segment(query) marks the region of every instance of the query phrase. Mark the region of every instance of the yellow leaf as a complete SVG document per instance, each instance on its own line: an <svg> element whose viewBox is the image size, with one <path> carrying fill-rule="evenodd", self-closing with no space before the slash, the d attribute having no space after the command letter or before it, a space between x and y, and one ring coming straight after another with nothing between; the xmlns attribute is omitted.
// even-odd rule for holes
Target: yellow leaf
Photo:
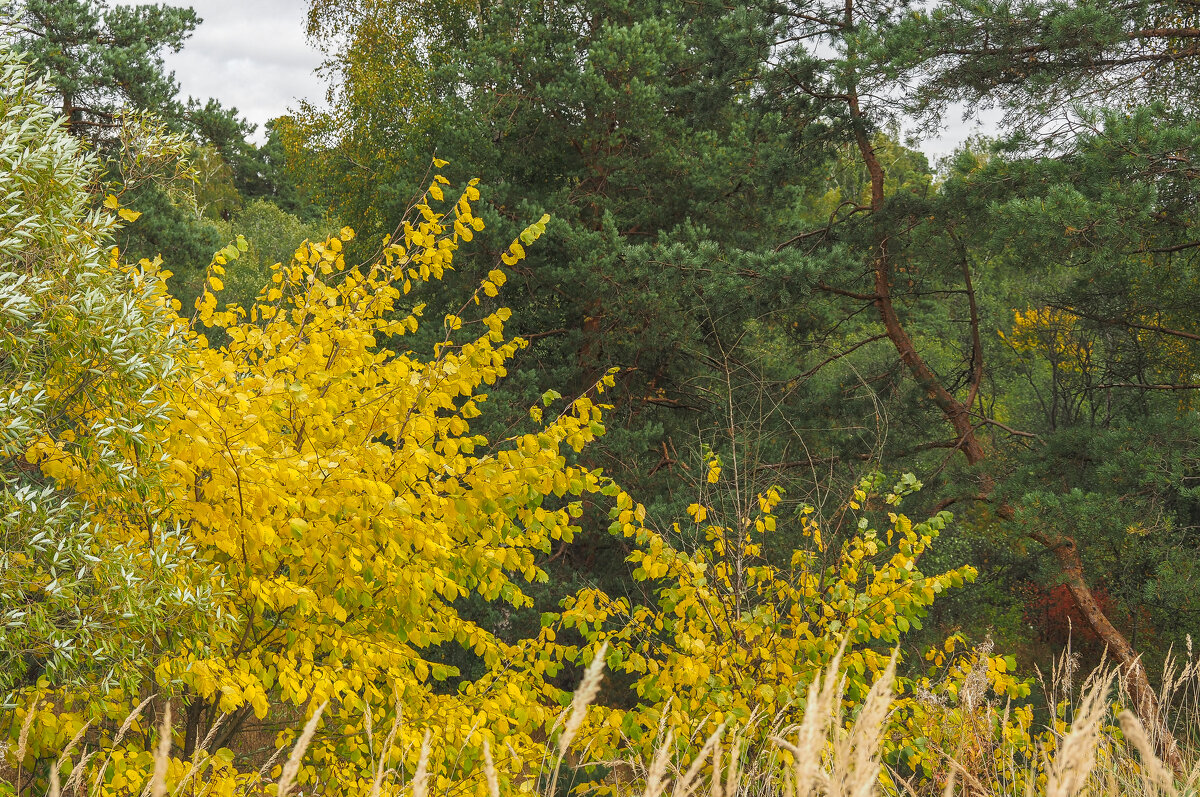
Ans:
<svg viewBox="0 0 1200 797"><path fill-rule="evenodd" d="M118 215L123 219L129 222L136 221L143 213L126 208L120 208L118 211Z"/></svg>

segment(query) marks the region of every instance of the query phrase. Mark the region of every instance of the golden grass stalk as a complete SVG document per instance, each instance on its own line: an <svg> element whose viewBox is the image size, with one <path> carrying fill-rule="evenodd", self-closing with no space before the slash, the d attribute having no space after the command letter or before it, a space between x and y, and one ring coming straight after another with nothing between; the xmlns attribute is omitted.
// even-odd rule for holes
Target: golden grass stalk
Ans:
<svg viewBox="0 0 1200 797"><path fill-rule="evenodd" d="M61 752L53 767L54 772L59 772L68 760L70 755L85 733L91 726L91 721L87 721L76 733Z"/></svg>
<svg viewBox="0 0 1200 797"><path fill-rule="evenodd" d="M487 739L484 739L483 746L484 769L488 787L489 797L500 797L500 787L498 775L496 771L490 749L490 745Z"/></svg>
<svg viewBox="0 0 1200 797"><path fill-rule="evenodd" d="M173 794L178 797L196 775L205 756L219 729L229 715L222 714L212 725L205 737L195 748L189 768L176 787Z"/></svg>
<svg viewBox="0 0 1200 797"><path fill-rule="evenodd" d="M93 752L82 756L76 767L72 771L63 787L63 791L69 793L78 787L78 783L80 782L88 764L97 753Z"/></svg>
<svg viewBox="0 0 1200 797"><path fill-rule="evenodd" d="M369 797L379 797L384 776L386 763L390 755L394 740L401 722L402 715L400 702L397 700L394 720L387 736L383 749L379 752L375 777ZM366 716L370 716L371 710L369 705L366 709Z"/></svg>
<svg viewBox="0 0 1200 797"><path fill-rule="evenodd" d="M711 767L712 775L710 783L710 797L723 797L723 792L721 778L722 755L723 751L719 737L713 747L712 756L712 765Z"/></svg>
<svg viewBox="0 0 1200 797"><path fill-rule="evenodd" d="M369 701L364 700L364 708L363 725L368 747L368 753L374 757L375 751L373 728L373 711Z"/></svg>
<svg viewBox="0 0 1200 797"><path fill-rule="evenodd" d="M92 723L89 721L82 726L63 749L51 769L50 776L50 792L53 797L57 797L60 792L60 773L65 764L69 761L69 756L81 739ZM84 755L68 780L68 787L78 779L86 762L90 756Z"/></svg>
<svg viewBox="0 0 1200 797"><path fill-rule="evenodd" d="M964 781L965 786L969 787L965 793L976 795L987 795L989 790L979 778L964 768L956 761L952 759L951 762L950 777L953 778L957 775L961 775ZM1036 779L1031 777L1027 782L1032 785Z"/></svg>
<svg viewBox="0 0 1200 797"><path fill-rule="evenodd" d="M1047 767L1046 797L1073 797L1083 789L1095 764L1101 724L1108 709L1107 699L1116 673L1111 673L1098 678L1081 700L1072 727L1060 743L1058 753Z"/></svg>
<svg viewBox="0 0 1200 797"><path fill-rule="evenodd" d="M412 785L412 791L413 797L426 797L428 790L428 766L430 754L431 730L427 729L422 742L418 763Z"/></svg>
<svg viewBox="0 0 1200 797"><path fill-rule="evenodd" d="M858 717L851 732L842 736L835 745L832 779L840 794L846 797L867 797L874 793L881 767L880 744L892 703L892 691L898 655L896 650L885 670L869 691ZM841 708L840 703L835 708L836 714L840 715ZM835 723L840 725L839 717L835 715Z"/></svg>
<svg viewBox="0 0 1200 797"><path fill-rule="evenodd" d="M567 719L559 739L557 760L549 783L548 794L557 794L557 783L565 755L582 724L588 708L598 695L604 666L604 658L607 648L607 640L599 647L585 671L583 679L574 694Z"/></svg>
<svg viewBox="0 0 1200 797"><path fill-rule="evenodd" d="M152 694L140 702L126 717L115 735L103 762L98 768L90 790L90 794L98 794L101 781L111 759L112 752L119 746L137 718L145 708L157 695Z"/></svg>
<svg viewBox="0 0 1200 797"><path fill-rule="evenodd" d="M171 708L168 701L165 706L160 731L160 737L154 760L154 767L150 784L150 797L165 797L167 790L166 779L171 743Z"/></svg>
<svg viewBox="0 0 1200 797"><path fill-rule="evenodd" d="M324 701L316 710L313 715L304 726L303 730L282 770L276 792L277 797L286 797L295 783L303 756L313 737L323 712L328 705L328 701Z"/></svg>
<svg viewBox="0 0 1200 797"><path fill-rule="evenodd" d="M665 789L667 769L673 742L673 733L668 729L662 743L656 751L647 773L644 797L659 797Z"/></svg>
<svg viewBox="0 0 1200 797"><path fill-rule="evenodd" d="M794 797L805 797L814 791L823 790L827 784L827 777L822 764L822 753L825 748L830 726L840 717L840 708L844 679L840 678L838 670L845 647L845 642L823 674L819 671L809 689L804 716L799 726L795 728L795 743L791 742L781 736L771 736L772 741L792 755L793 763L789 774L792 779L792 786Z"/></svg>
<svg viewBox="0 0 1200 797"><path fill-rule="evenodd" d="M697 753L688 769L677 782L672 792L672 797L690 797L697 785L697 777L710 755L719 745L719 740L725 730L725 723L721 723L706 741L701 750ZM716 771L714 767L714 782L717 778Z"/></svg>
<svg viewBox="0 0 1200 797"><path fill-rule="evenodd" d="M24 759L27 751L28 738L33 721L39 698L36 695L30 705L20 731L18 739L18 743L16 755L16 759L18 767Z"/></svg>
<svg viewBox="0 0 1200 797"><path fill-rule="evenodd" d="M957 770L953 766L951 768L942 792L943 797L953 797L955 787Z"/></svg>
<svg viewBox="0 0 1200 797"><path fill-rule="evenodd" d="M60 764L64 762L80 741L85 733L91 726L92 722L88 721L81 727L71 739L62 751L60 755Z"/></svg>
<svg viewBox="0 0 1200 797"><path fill-rule="evenodd" d="M1155 753L1151 741L1142 724L1132 712L1123 709L1118 718L1124 737L1138 752L1142 760L1141 775L1144 789L1150 794L1160 790L1166 794L1174 794L1174 776Z"/></svg>
<svg viewBox="0 0 1200 797"><path fill-rule="evenodd" d="M730 756L726 777L724 792L724 797L735 797L737 790L737 786L741 779L742 772L741 761L742 746L743 742L739 734L735 733L731 741ZM717 778L717 773L714 769L714 782Z"/></svg>
<svg viewBox="0 0 1200 797"><path fill-rule="evenodd" d="M560 758L564 755L577 734L583 722L587 710L598 695L603 675L604 659L607 648L607 642L603 642L593 657L586 670L583 678L573 697L569 715L559 739L558 752Z"/></svg>
<svg viewBox="0 0 1200 797"><path fill-rule="evenodd" d="M267 774L272 771L283 751L283 747L277 747L268 759L259 769L257 775L259 781L263 781L267 778Z"/></svg>

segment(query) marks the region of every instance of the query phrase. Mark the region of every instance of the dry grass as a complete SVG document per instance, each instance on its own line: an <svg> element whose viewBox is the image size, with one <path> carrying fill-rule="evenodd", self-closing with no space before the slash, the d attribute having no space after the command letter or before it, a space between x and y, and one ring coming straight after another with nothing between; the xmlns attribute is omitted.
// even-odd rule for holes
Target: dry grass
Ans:
<svg viewBox="0 0 1200 797"><path fill-rule="evenodd" d="M1070 730L1060 742L1057 754L1046 763L1047 780L1045 797L1071 797L1082 792L1089 779L1096 762L1096 755L1100 745L1100 732L1108 711L1108 698L1115 678L1115 674L1108 674L1096 682L1086 693L1077 710L1076 716Z"/></svg>
<svg viewBox="0 0 1200 797"><path fill-rule="evenodd" d="M766 732L772 743L753 753L746 741L767 718L756 717L740 728L720 726L689 761L677 761L675 736L663 727L648 762L636 756L626 763L632 779L606 784L612 793L652 797L812 797L888 797L892 795L998 797L1013 780L946 761L944 782L894 786L883 767L882 746L892 707L896 658L869 691L852 723L844 717L844 677L839 673L840 653L828 668L816 675L808 691L801 721L787 726L781 717L771 718ZM1072 701L1071 724L1033 765L1008 761L1009 770L1026 767L1022 797L1116 797L1200 797L1200 760L1194 760L1188 773L1173 773L1157 755L1155 742L1135 716L1124 710L1114 722L1112 701L1123 701L1117 674L1103 669L1084 679ZM513 781L508 788L559 797L559 776L580 733L589 707L599 693L604 650L600 650L587 670L566 715L558 739L547 745L544 779ZM206 777L212 733L199 744L182 779L169 785L171 710L164 710L150 777L140 797L204 797L210 792ZM368 719L364 725L375 757L369 797L393 794L430 797L434 728L425 732L414 777L405 783L404 773L387 767L380 751L390 750L401 725L399 710L383 744L378 746ZM65 784L61 776L83 735L82 730L39 779L50 796L103 797L103 774L111 760L111 751L82 751ZM1186 741L1200 722L1200 667L1188 652L1186 663L1168 659L1163 692L1183 714L1175 728ZM288 755L272 792L278 797L288 797L298 788L301 765L324 710L324 704L311 716ZM1058 697L1075 694L1069 653L1053 668L1046 694ZM489 797L502 797L506 785L496 767L490 746L485 744L480 766ZM281 749L262 769L251 794L267 795L267 774L282 755ZM129 715L114 738L118 744L149 702L147 698ZM16 761L23 759L31 728L28 718L17 735ZM599 763L584 758L576 767ZM28 773L23 773L26 788L33 783Z"/></svg>

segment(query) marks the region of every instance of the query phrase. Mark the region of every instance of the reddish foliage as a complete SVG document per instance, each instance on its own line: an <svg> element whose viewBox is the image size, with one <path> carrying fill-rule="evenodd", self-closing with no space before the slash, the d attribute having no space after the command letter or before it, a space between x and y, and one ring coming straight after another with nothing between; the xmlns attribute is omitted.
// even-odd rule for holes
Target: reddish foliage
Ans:
<svg viewBox="0 0 1200 797"><path fill-rule="evenodd" d="M1024 600L1026 621L1034 630L1039 640L1057 646L1065 646L1070 638L1076 642L1098 640L1097 636L1083 618L1076 606L1073 598L1066 586L1061 584L1048 588L1028 582L1019 590ZM1113 617L1114 601L1103 587L1097 586L1092 589L1095 600L1105 615Z"/></svg>

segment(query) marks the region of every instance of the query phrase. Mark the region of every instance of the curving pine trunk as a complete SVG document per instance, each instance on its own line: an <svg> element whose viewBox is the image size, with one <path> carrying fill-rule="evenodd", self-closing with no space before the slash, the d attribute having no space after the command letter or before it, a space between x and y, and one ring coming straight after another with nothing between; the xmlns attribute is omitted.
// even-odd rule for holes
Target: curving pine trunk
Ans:
<svg viewBox="0 0 1200 797"><path fill-rule="evenodd" d="M958 437L954 447L962 452L969 465L974 465L987 458L969 414L978 391L982 370L982 356L978 332L978 318L968 270L964 259L963 270L971 305L974 346L972 359L973 381L968 402L961 401L949 391L920 355L896 312L891 293L892 267L886 230L877 229L874 262L874 293L871 297L886 331L900 358L931 401L938 407ZM1075 541L1068 537L1051 538L1033 531L1030 536L1053 552L1060 566L1073 601L1088 624L1120 663L1123 682L1133 704L1133 709L1152 737L1163 760L1178 774L1183 774L1184 768L1178 744L1168 726L1157 695L1150 683L1139 655L1125 637L1109 620L1095 599L1086 581ZM851 69L845 99L848 105L856 143L871 179L871 212L876 215L883 207L885 174L868 135L858 98L856 77ZM852 31L855 22L853 0L845 0L843 30ZM1009 520L1013 514L1011 507L1002 507L997 514Z"/></svg>
<svg viewBox="0 0 1200 797"><path fill-rule="evenodd" d="M1084 578L1082 562L1074 539L1068 536L1051 537L1034 531L1030 536L1053 552L1064 576L1064 582L1082 616L1120 664L1122 681L1133 705L1133 709L1151 737L1159 754L1177 775L1183 775L1185 768L1179 746L1168 725L1157 694L1151 685L1141 657L1118 629L1114 627L1097 602Z"/></svg>

